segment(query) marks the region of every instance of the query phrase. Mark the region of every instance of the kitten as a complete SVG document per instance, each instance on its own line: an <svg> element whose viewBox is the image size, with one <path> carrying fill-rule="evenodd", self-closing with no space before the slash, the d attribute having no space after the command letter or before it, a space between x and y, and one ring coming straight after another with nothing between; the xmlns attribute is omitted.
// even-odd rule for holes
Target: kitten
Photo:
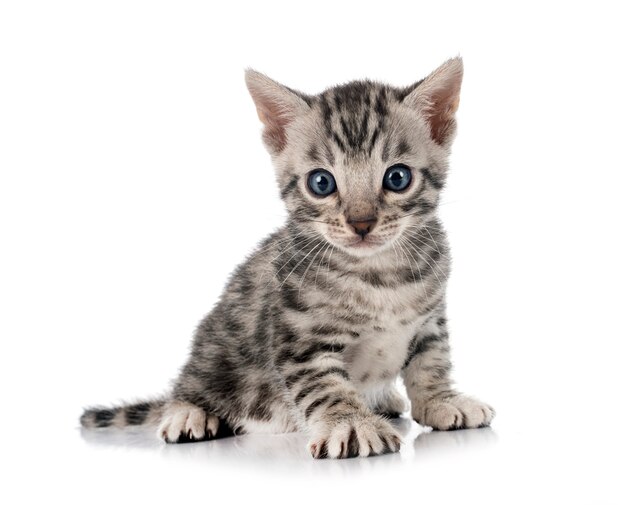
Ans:
<svg viewBox="0 0 626 505"><path fill-rule="evenodd" d="M255 71L247 70L246 82L264 127L263 139L275 166L281 194L290 215L285 226L273 234L234 272L218 304L198 325L189 359L166 398L112 408L86 410L80 421L85 428L158 423L158 435L167 442L206 440L227 432L283 432L303 429L310 434L309 450L315 458L365 456L400 450L400 437L386 418L400 415L409 407L394 385L397 377L402 376L410 401L411 415L417 422L441 430L488 426L494 415L492 407L455 391L450 384L450 364L444 293L449 270L449 253L445 233L435 214L446 176L463 71L460 57L449 60L426 78L404 89L367 81L351 82L312 96L292 90Z"/></svg>

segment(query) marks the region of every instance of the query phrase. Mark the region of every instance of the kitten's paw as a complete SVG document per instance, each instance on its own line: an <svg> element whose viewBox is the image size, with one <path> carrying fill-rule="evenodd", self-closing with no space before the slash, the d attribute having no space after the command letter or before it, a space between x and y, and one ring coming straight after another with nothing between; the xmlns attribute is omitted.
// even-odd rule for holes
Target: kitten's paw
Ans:
<svg viewBox="0 0 626 505"><path fill-rule="evenodd" d="M399 435L387 421L376 416L347 419L331 425L325 425L316 432L308 447L313 457L317 459L324 458L345 458L370 456L392 452L396 452L400 449L401 439Z"/></svg>
<svg viewBox="0 0 626 505"><path fill-rule="evenodd" d="M419 423L423 425L430 426L434 429L439 430L449 430L484 427L489 426L495 414L494 409L487 404L465 395L461 394L445 398L439 399L435 398L424 403L412 406L412 416Z"/></svg>
<svg viewBox="0 0 626 505"><path fill-rule="evenodd" d="M375 413L388 417L394 418L399 416L408 410L408 402L403 395L398 392L395 387L388 390L385 395L373 409Z"/></svg>
<svg viewBox="0 0 626 505"><path fill-rule="evenodd" d="M189 403L176 401L169 404L164 410L162 420L157 433L158 436L168 443L179 443L212 439L216 435L219 425L219 419L215 416L207 413L201 408Z"/></svg>

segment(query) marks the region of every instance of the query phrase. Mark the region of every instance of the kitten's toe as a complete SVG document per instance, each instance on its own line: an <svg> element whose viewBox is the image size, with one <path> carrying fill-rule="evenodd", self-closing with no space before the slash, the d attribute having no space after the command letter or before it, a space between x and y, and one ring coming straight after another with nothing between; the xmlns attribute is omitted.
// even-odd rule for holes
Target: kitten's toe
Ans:
<svg viewBox="0 0 626 505"><path fill-rule="evenodd" d="M326 425L322 428L309 444L309 450L314 458L330 458L334 459L371 456L391 452L396 452L400 449L401 439L391 425L381 418L373 416L366 418L347 420L330 426Z"/></svg>
<svg viewBox="0 0 626 505"><path fill-rule="evenodd" d="M344 424L336 426L329 435L327 446L327 456L332 459L351 457L355 456L358 449L355 445L355 437L354 428L348 423L344 423Z"/></svg>
<svg viewBox="0 0 626 505"><path fill-rule="evenodd" d="M459 394L451 397L442 399L433 399L421 404L417 404L413 406L412 411L413 418L421 424L432 427L437 430L448 430L483 427L489 426L495 414L494 409L485 403L465 395Z"/></svg>
<svg viewBox="0 0 626 505"><path fill-rule="evenodd" d="M214 438L217 434L219 426L219 419L217 416L210 414L206 415L206 438L209 439Z"/></svg>
<svg viewBox="0 0 626 505"><path fill-rule="evenodd" d="M166 442L171 443L178 443L203 440L206 438L208 432L211 432L210 438L216 434L219 421L216 416L209 415L201 408L186 402L171 402L164 410L161 422L158 429L157 435Z"/></svg>
<svg viewBox="0 0 626 505"><path fill-rule="evenodd" d="M191 440L199 440L204 438L206 430L206 413L202 409L194 408L189 411L184 433Z"/></svg>

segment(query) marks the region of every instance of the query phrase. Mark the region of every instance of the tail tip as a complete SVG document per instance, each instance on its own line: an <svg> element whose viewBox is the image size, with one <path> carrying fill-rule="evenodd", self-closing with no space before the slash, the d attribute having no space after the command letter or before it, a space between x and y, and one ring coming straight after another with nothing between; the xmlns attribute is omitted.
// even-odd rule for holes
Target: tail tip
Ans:
<svg viewBox="0 0 626 505"><path fill-rule="evenodd" d="M80 417L80 425L86 428L104 428L112 425L115 417L120 409L118 408L89 408L84 410L83 414Z"/></svg>

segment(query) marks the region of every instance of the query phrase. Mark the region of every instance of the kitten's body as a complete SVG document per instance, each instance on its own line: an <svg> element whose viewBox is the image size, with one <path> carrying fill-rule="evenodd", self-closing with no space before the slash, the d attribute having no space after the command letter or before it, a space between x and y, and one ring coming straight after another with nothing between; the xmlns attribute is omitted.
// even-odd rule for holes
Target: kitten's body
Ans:
<svg viewBox="0 0 626 505"><path fill-rule="evenodd" d="M399 439L390 425L376 413L398 415L405 410L405 400L393 388L397 376L403 376L415 420L439 429L486 426L494 415L490 407L451 390L444 294L450 263L445 235L434 213L447 168L447 154L454 131L454 117L460 84L460 60L451 60L424 82L401 90L370 82L355 82L311 98L283 87L256 73L248 73L248 84L265 127L264 138L276 165L282 196L291 214L286 226L268 238L233 275L219 303L199 325L189 359L167 399L112 409L90 409L82 417L83 426L126 425L160 421L159 434L170 442L214 437L220 425L242 432L281 432L302 429L312 433L311 452L315 457L339 457L374 454L399 449ZM411 166L413 173L411 185L399 192L383 190L380 184L386 166ZM313 193L307 179L315 167L332 169L338 190L322 197Z"/></svg>

